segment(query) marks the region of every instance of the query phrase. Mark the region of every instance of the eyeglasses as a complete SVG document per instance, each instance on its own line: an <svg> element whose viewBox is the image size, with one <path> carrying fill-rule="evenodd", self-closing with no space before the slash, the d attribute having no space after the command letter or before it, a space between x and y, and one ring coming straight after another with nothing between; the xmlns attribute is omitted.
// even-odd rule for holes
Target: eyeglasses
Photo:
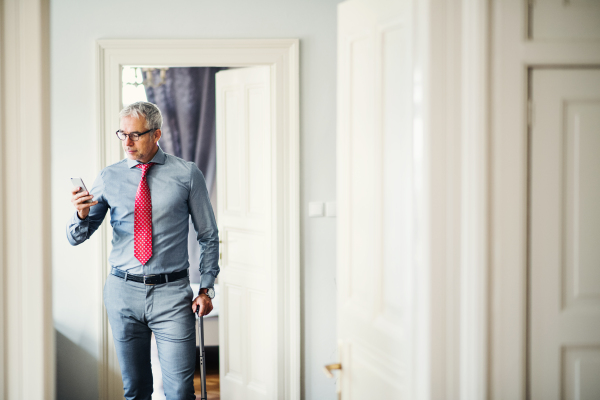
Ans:
<svg viewBox="0 0 600 400"><path fill-rule="evenodd" d="M133 133L127 134L120 130L117 130L116 133L117 137L122 141L124 141L128 138L129 138L133 141L138 141L140 136L141 136L157 129L155 128L142 133Z"/></svg>

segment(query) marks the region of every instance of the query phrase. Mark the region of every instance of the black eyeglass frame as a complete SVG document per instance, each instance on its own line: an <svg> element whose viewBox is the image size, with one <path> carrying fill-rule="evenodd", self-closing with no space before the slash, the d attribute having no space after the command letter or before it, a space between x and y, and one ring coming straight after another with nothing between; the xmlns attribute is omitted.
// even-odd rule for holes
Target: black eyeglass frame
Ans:
<svg viewBox="0 0 600 400"><path fill-rule="evenodd" d="M140 136L144 135L148 133L157 129L159 128L154 128L142 133L132 133L128 134L124 133L121 133L124 137L122 140L119 134L122 130L117 130L116 133L118 139L122 141L128 140L126 139L129 138L133 141L138 141Z"/></svg>

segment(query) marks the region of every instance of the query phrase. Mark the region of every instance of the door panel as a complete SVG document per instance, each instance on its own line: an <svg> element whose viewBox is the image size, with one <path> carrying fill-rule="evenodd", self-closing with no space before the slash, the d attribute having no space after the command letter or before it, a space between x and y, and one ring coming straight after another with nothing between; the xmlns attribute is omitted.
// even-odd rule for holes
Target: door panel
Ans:
<svg viewBox="0 0 600 400"><path fill-rule="evenodd" d="M247 92L248 112L248 184L247 188L248 204L248 213L256 217L264 217L265 210L265 186L267 182L265 178L266 166L266 156L269 154L265 139L265 133L268 132L268 120L265 120L265 116L268 115L269 105L266 101L269 97L268 91L269 87L262 84L261 86L249 87Z"/></svg>
<svg viewBox="0 0 600 400"><path fill-rule="evenodd" d="M580 348L572 347L567 349L563 357L564 383L564 398L567 400L594 400L599 398L600 392L600 346L594 346L586 347L584 346Z"/></svg>
<svg viewBox="0 0 600 400"><path fill-rule="evenodd" d="M541 39L564 40L575 41L584 39L600 39L600 1L596 0L536 0L530 2L530 8L531 16L530 20L532 24L531 31L533 39Z"/></svg>
<svg viewBox="0 0 600 400"><path fill-rule="evenodd" d="M242 141L243 130L242 119L239 112L243 110L242 98L242 94L238 88L233 87L225 90L223 94L223 101L222 110L224 115L222 117L226 122L222 127L224 131L222 136L225 140L221 144L222 148L220 152L224 155L226 175L223 181L225 182L224 193L225 202L223 212L227 212L230 215L240 211L242 176L242 166L240 162L244 150L240 145Z"/></svg>
<svg viewBox="0 0 600 400"><path fill-rule="evenodd" d="M532 74L532 97L534 114L531 132L530 243L530 328L529 342L531 395L532 400L575 399L597 399L600 389L600 180L600 70L573 70L535 70Z"/></svg>
<svg viewBox="0 0 600 400"><path fill-rule="evenodd" d="M270 116L270 67L251 67L218 72L216 80L217 102L217 161L218 197L219 229L222 242L222 253L220 283L224 288L221 302L223 313L220 320L221 394L221 398L229 400L276 399L275 367L278 363L278 350L273 340L276 326L273 318L275 305L272 300L276 296L271 290L271 259L270 214L266 211L271 210L270 173L271 169Z"/></svg>

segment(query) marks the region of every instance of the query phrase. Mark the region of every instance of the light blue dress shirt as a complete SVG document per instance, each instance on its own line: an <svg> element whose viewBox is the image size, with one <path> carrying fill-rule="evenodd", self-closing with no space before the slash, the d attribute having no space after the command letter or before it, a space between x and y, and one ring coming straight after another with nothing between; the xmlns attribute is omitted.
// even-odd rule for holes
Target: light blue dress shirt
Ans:
<svg viewBox="0 0 600 400"><path fill-rule="evenodd" d="M200 258L199 267L201 278L200 288L211 288L220 270L218 265L219 255L219 245L218 230L203 174L195 164L163 152L160 148L150 162L155 163L148 169L147 182L150 190L152 203L152 231L153 255L144 266L134 256L134 218L135 198L141 177L141 169L134 167L140 162L133 160L125 159L102 170L89 191L94 196L92 200L99 203L90 208L89 215L82 221L75 212L67 224L67 237L71 245L77 245L84 242L99 228L109 208L113 230L112 250L109 259L111 266L133 274L145 275L171 273L189 268L188 251L189 215L191 217L200 247Z"/></svg>

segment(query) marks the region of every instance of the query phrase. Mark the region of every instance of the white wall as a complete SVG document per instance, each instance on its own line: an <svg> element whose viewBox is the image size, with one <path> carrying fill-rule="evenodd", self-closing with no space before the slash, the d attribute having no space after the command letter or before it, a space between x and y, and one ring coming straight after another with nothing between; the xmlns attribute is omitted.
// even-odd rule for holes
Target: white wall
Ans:
<svg viewBox="0 0 600 400"><path fill-rule="evenodd" d="M281 38L299 38L301 42L300 54L301 174L301 238L303 353L303 399L335 399L334 381L326 379L321 370L324 364L337 361L336 327L335 244L335 218L308 219L307 215L308 201L335 200L336 32L336 6L339 0L236 0L224 1L188 0L156 1L107 0L100 2L64 0L51 2L51 93L52 163L53 301L57 346L57 399L97 399L98 385L97 362L99 349L96 311L100 306L99 273L87 265L85 261L97 256L94 243L89 242L77 247L71 247L66 240L64 224L74 210L69 202L70 176L81 176L90 186L97 173L94 151L96 110L95 75L95 43L96 39Z"/></svg>

